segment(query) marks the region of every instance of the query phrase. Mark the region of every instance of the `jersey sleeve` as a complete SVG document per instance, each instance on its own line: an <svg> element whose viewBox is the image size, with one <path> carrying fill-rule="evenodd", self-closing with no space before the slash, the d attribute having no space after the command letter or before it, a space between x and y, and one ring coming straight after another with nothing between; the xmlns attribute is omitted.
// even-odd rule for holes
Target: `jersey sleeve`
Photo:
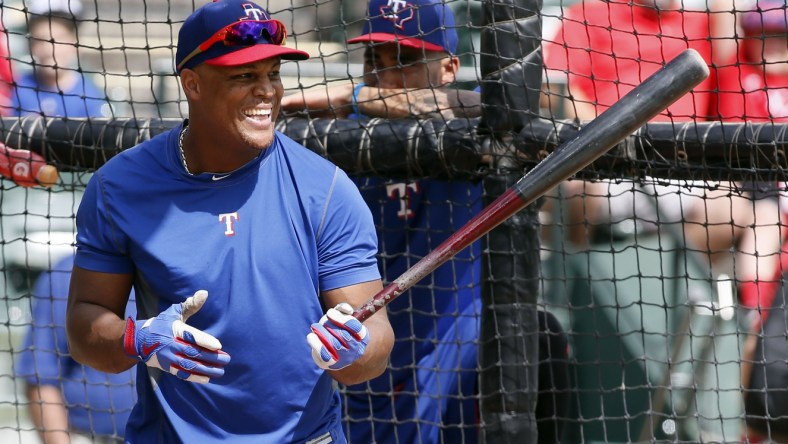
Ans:
<svg viewBox="0 0 788 444"><path fill-rule="evenodd" d="M376 260L377 246L377 237L371 214L356 187L344 172L337 168L324 207L317 233L319 270L318 274L320 290L325 291L379 279L380 275Z"/></svg>
<svg viewBox="0 0 788 444"><path fill-rule="evenodd" d="M123 274L133 272L134 265L126 253L127 237L116 227L111 214L111 205L102 179L101 172L97 172L91 179L80 204L76 219L77 233L77 254L74 263L81 268L98 272Z"/></svg>

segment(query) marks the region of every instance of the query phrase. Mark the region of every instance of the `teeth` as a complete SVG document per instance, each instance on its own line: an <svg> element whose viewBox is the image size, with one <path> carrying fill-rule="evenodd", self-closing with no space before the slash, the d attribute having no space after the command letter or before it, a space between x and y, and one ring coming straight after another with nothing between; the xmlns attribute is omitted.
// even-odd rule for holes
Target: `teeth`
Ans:
<svg viewBox="0 0 788 444"><path fill-rule="evenodd" d="M267 116L271 114L271 110L269 109L249 109L251 110L246 110L245 109L244 114L248 116Z"/></svg>

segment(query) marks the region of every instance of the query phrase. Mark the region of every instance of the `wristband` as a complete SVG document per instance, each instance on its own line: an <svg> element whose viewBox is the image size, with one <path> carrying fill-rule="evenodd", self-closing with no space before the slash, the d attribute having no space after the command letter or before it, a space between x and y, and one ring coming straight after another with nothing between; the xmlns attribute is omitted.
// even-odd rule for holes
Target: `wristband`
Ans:
<svg viewBox="0 0 788 444"><path fill-rule="evenodd" d="M361 88L365 87L365 83L361 82L354 87L352 97L352 107L353 113L357 116L361 116L361 113L358 106L358 96L360 92Z"/></svg>
<svg viewBox="0 0 788 444"><path fill-rule="evenodd" d="M134 320L130 317L128 317L126 323L125 332L123 340L123 346L125 354L130 357L142 360L137 351L136 346L136 339L135 335L136 331L136 324Z"/></svg>

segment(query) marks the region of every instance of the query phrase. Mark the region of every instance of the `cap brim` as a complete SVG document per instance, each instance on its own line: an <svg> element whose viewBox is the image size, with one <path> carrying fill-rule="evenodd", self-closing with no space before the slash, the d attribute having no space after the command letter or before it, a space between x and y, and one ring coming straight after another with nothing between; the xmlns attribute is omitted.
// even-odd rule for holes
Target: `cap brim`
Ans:
<svg viewBox="0 0 788 444"><path fill-rule="evenodd" d="M305 60L310 57L307 52L288 47L266 44L260 44L241 49L230 53L207 60L203 63L214 66L236 66L243 65L274 57L278 57L287 60Z"/></svg>
<svg viewBox="0 0 788 444"><path fill-rule="evenodd" d="M371 33L347 40L347 44L371 42L380 43L397 43L402 46L411 47L431 51L446 52L446 49L438 45L433 44L417 38L400 36L395 34L383 33Z"/></svg>

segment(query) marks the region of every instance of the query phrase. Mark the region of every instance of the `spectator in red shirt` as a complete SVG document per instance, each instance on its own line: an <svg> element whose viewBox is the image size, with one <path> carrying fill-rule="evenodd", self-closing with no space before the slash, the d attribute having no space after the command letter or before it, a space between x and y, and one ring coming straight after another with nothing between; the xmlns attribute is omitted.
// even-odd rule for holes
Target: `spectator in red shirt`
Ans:
<svg viewBox="0 0 788 444"><path fill-rule="evenodd" d="M550 78L565 75L569 100L565 104L564 115L582 120L591 120L685 49L694 48L710 65L737 68L731 61L736 55L736 18L731 0L714 0L709 3L710 11L695 11L680 9L682 4L674 0L634 0L630 3L622 0L587 0L565 9L562 24L555 37L544 41L545 62ZM744 291L759 279L768 279L776 263L780 242L779 212L773 199L753 200L751 193L729 192L737 184L722 184L717 192L699 188L687 189L685 183L668 186L642 186L628 182L618 183L569 181L562 186L569 217L565 219L570 240L581 247L602 232L593 228L609 224L613 226L625 220L635 220L639 226L656 227L656 223L684 223L685 238L707 258L711 277L727 272L731 249L736 247L735 274ZM709 119L717 102L717 75L713 69L710 77L655 118L654 121L695 121ZM738 77L725 73L724 82L739 82ZM741 87L724 87L740 96ZM658 202L661 215L656 212L654 202ZM786 44L783 36L782 45L785 51ZM747 69L758 67L752 63ZM721 95L720 101L729 99Z"/></svg>
<svg viewBox="0 0 788 444"><path fill-rule="evenodd" d="M710 14L705 11L680 10L681 4L673 0L587 0L565 8L561 26L554 38L544 40L545 64L550 75L567 76L568 92L572 99L567 113L582 120L589 120L605 110L669 61L688 48L696 49L709 64L730 49L719 46L731 44L723 40L714 40L715 45L713 53L711 36L725 35L731 26L731 14ZM681 98L655 119L655 121L692 120L705 114L712 96L714 78L708 78L691 93ZM719 0L713 3L718 8L723 6Z"/></svg>
<svg viewBox="0 0 788 444"><path fill-rule="evenodd" d="M687 48L695 49L709 63L734 52L732 40L710 38L733 36L733 15L679 9L683 5L676 0L586 0L564 9L560 27L554 37L544 39L543 45L548 76L548 89L555 89L553 82L566 85L566 91L558 95L568 98L559 102L550 112L560 112L566 117L586 121L594 118ZM645 194L633 193L633 183L567 181L562 186L567 212L565 221L569 240L582 247L600 237L601 230L594 230L594 226L613 225L626 219L656 220L657 216L648 202L643 202L643 195L670 195L670 204L660 205L670 222L678 221L693 208L688 198L675 202L673 188L656 187ZM709 78L656 117L655 121L690 121L707 114L715 88L715 78ZM712 0L711 5L715 11L725 10L731 0ZM653 227L649 222L638 222ZM637 206L638 214L632 214Z"/></svg>
<svg viewBox="0 0 788 444"><path fill-rule="evenodd" d="M653 121L683 122L722 118L726 120L777 120L788 116L785 76L788 50L785 33L772 39L771 34L777 26L785 27L784 4L762 14L745 14L737 19L731 0L709 0L709 11L685 11L677 0L586 0L564 10L562 24L555 37L544 40L545 62L550 81L565 79L567 100L561 103L564 116L584 121L593 119L685 49L694 48L711 65L723 68L713 69L710 77L658 116ZM641 237L651 229L678 224L684 229L676 236L690 248L701 252L709 267L709 277L716 278L725 272L737 279L739 300L745 305L757 305L764 281L773 279L781 243L780 211L772 195L762 199L753 187L730 183L722 183L717 191L700 188L687 189L685 183L662 187L648 183L599 181L595 182L569 181L561 186L568 217L564 219L570 241L582 247L592 239L600 240L601 227L611 226L607 233L615 234L617 223L634 221ZM737 64L736 21L746 32ZM731 188L749 190L739 194ZM638 237L629 237L630 242L636 242Z"/></svg>

